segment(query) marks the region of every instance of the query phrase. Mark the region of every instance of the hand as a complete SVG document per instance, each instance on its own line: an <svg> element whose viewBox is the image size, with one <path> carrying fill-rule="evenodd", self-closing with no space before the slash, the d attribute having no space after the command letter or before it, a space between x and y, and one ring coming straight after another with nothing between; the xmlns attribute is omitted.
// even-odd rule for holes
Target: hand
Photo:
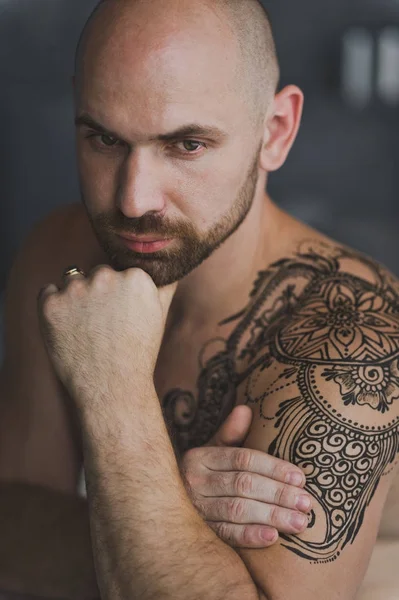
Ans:
<svg viewBox="0 0 399 600"><path fill-rule="evenodd" d="M67 279L64 287L60 291L56 285L48 285L41 292L38 299L39 320L49 356L61 381L77 402L96 399L102 396L105 390L108 397L112 397L114 386L127 385L124 391L127 395L136 386L145 386L153 382L153 375L164 331L168 310L176 288L176 284L158 290L149 275L140 269L130 269L119 273L106 265L100 265L94 269L87 278L82 275L74 275Z"/></svg>
<svg viewBox="0 0 399 600"><path fill-rule="evenodd" d="M261 548L273 545L278 540L278 532L291 533L299 533L304 531L308 524L307 514L312 506L296 509L296 503L299 497L312 498L302 489L305 483L304 473L297 467L260 451L237 447L242 444L248 432L252 419L252 410L246 406L240 406L235 408L212 439L206 446L192 449L185 453L179 465L191 499L198 512L222 540L232 547L251 548ZM300 483L295 484L286 483L290 474L300 475ZM293 526L291 520L301 516L304 520L303 526Z"/></svg>

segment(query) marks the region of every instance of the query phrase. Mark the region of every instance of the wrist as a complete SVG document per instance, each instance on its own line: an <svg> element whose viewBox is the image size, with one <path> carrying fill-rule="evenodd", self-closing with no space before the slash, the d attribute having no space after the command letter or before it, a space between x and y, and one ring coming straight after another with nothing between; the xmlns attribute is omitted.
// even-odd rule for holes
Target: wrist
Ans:
<svg viewBox="0 0 399 600"><path fill-rule="evenodd" d="M124 381L114 381L102 389L87 389L81 390L73 395L78 414L83 424L88 423L118 423L122 426L124 422L136 419L144 411L148 411L152 407L156 406L160 407L159 400L155 388L154 382L152 378L142 379L136 379L127 385Z"/></svg>
<svg viewBox="0 0 399 600"><path fill-rule="evenodd" d="M129 462L128 464L140 466L140 461L144 464L151 460L155 460L166 467L173 463L174 468L178 469L172 443L169 436L158 397L153 382L148 382L123 393L120 387L116 392L112 391L105 397L103 393L94 402L92 395L81 403L80 416L81 429L85 459L89 457L99 459L104 464Z"/></svg>

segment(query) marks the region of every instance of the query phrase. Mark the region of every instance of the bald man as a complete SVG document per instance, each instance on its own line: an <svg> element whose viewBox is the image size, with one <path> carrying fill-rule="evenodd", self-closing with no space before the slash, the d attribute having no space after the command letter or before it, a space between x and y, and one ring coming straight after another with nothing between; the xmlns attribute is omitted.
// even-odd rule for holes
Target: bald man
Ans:
<svg viewBox="0 0 399 600"><path fill-rule="evenodd" d="M194 600L354 599L365 576L381 522L390 534L399 534L390 500L390 521L382 521L384 506L397 474L399 403L399 283L381 264L327 238L281 211L266 192L268 174L283 166L299 129L304 95L293 85L277 91L279 71L269 20L257 0L107 0L99 4L85 28L77 52L75 88L78 163L83 202L55 212L33 230L14 262L7 288L6 353L1 382L0 454L2 534L3 584L16 587L36 576L37 591L64 597L91 598L98 587L103 598ZM90 544L85 500L71 500L84 461L95 573L87 569ZM230 444L249 431L242 448L215 448L215 435L227 418ZM274 527L280 536L261 541L260 535ZM306 524L287 527L287 519L304 517ZM398 545L383 546L391 562ZM384 598L396 592L385 577ZM73 264L78 267L67 277L62 273ZM26 557L16 561L23 544Z"/></svg>

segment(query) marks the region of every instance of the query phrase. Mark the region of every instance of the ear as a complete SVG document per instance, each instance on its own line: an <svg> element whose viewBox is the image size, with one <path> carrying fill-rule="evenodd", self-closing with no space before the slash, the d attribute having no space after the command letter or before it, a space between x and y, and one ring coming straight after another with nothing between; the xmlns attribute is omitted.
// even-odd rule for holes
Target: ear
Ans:
<svg viewBox="0 0 399 600"><path fill-rule="evenodd" d="M303 93L297 86L291 85L286 87L276 95L265 121L264 136L264 142L260 158L261 166L265 171L270 172L278 170L284 163L293 144L297 135L302 116L304 97Z"/></svg>

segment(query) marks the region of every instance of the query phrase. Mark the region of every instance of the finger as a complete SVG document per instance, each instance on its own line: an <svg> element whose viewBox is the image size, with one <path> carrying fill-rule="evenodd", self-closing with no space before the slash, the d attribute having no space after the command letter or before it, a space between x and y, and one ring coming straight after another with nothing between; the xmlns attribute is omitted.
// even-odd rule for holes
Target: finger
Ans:
<svg viewBox="0 0 399 600"><path fill-rule="evenodd" d="M249 431L253 415L252 411L247 405L242 405L235 407L216 433L206 445L207 446L229 446L241 444L243 443Z"/></svg>
<svg viewBox="0 0 399 600"><path fill-rule="evenodd" d="M266 525L275 528L278 532L290 534L301 533L307 528L309 521L309 517L297 511L293 511L285 508L252 500L240 498L221 497L211 499L201 498L201 512L203 516L208 521L223 522L238 524L249 524Z"/></svg>
<svg viewBox="0 0 399 600"><path fill-rule="evenodd" d="M235 448L225 447L223 448L208 448L204 450L203 461L204 466L211 470L220 471L245 471L259 474L278 481L303 488L306 482L305 475L301 469L288 462L270 455L262 451L245 448Z"/></svg>
<svg viewBox="0 0 399 600"><path fill-rule="evenodd" d="M298 510L307 514L312 509L312 500L310 494L299 488L270 479L253 473L243 472L213 472L206 477L201 488L196 490L203 496L208 498L225 497L238 497L251 499L292 509Z"/></svg>
<svg viewBox="0 0 399 600"><path fill-rule="evenodd" d="M63 275L62 279L64 287L66 287L71 281L79 279L84 280L88 278L84 275L78 272L75 272L68 275Z"/></svg>
<svg viewBox="0 0 399 600"><path fill-rule="evenodd" d="M248 548L264 548L272 546L278 539L278 533L276 529L267 526L249 525L239 525L223 522L213 522L211 521L206 523L218 536L221 539L231 547Z"/></svg>
<svg viewBox="0 0 399 600"><path fill-rule="evenodd" d="M59 292L59 288L54 284L49 284L41 288L37 297L37 303L40 308L48 297L55 294Z"/></svg>

